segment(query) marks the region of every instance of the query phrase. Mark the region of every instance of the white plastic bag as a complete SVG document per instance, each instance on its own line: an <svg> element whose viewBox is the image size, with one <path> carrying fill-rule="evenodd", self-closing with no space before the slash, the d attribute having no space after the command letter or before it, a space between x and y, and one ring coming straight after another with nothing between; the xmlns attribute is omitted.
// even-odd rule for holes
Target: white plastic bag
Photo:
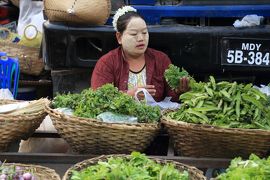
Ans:
<svg viewBox="0 0 270 180"><path fill-rule="evenodd" d="M43 32L42 31L43 22L45 21L43 15L43 1L22 0L21 0L20 3L20 10L18 22L17 31L20 36L23 36L25 27L31 24L35 26L39 32Z"/></svg>
<svg viewBox="0 0 270 180"><path fill-rule="evenodd" d="M145 100L148 105L153 106L158 106L162 109L178 109L180 106L180 104L175 102L171 102L171 97L167 97L162 101L158 102L157 103L151 95L147 90L143 88L139 88L135 93L135 98L138 102L139 101L138 96L137 98L138 94L138 93L143 92L144 94Z"/></svg>
<svg viewBox="0 0 270 180"><path fill-rule="evenodd" d="M138 123L138 119L137 117L125 115L111 112L104 112L100 114L97 116L97 120L98 119L104 122L111 123L127 123L134 124Z"/></svg>
<svg viewBox="0 0 270 180"><path fill-rule="evenodd" d="M0 89L0 99L4 99L13 100L14 98L12 94L9 89Z"/></svg>
<svg viewBox="0 0 270 180"><path fill-rule="evenodd" d="M260 25L262 21L264 18L263 16L253 15L247 15L240 21L241 20L236 20L233 25L234 25L235 28L239 28L246 27L256 26Z"/></svg>
<svg viewBox="0 0 270 180"><path fill-rule="evenodd" d="M73 116L74 111L72 109L68 108L57 108L54 110L56 110L66 115Z"/></svg>

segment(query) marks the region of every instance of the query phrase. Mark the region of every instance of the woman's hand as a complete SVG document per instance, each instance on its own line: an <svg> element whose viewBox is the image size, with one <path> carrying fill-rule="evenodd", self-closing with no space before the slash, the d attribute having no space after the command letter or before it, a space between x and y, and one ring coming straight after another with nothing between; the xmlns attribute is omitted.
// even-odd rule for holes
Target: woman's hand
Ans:
<svg viewBox="0 0 270 180"><path fill-rule="evenodd" d="M154 98L156 91L155 86L153 85L148 85L144 86L139 86L127 91L127 94L133 97L134 97L136 92L139 88L143 88L147 90L151 96L153 96ZM144 98L144 94L143 92L139 92L137 95L139 100L145 99Z"/></svg>
<svg viewBox="0 0 270 180"><path fill-rule="evenodd" d="M190 90L189 83L189 79L186 77L181 78L179 79L180 83L179 88L178 86L177 92L181 94L186 92Z"/></svg>

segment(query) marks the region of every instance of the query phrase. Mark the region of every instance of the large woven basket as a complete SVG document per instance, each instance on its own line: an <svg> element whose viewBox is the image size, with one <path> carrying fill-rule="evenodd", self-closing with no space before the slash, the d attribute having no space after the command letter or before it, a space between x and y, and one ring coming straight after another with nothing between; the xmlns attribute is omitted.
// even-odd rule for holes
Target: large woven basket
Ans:
<svg viewBox="0 0 270 180"><path fill-rule="evenodd" d="M92 25L104 25L107 20L110 14L111 10L111 1L109 0L79 0L81 1L73 0L67 0L63 1L55 0L44 0L44 8L46 16L47 16L50 21L61 21L74 23L78 23Z"/></svg>
<svg viewBox="0 0 270 180"><path fill-rule="evenodd" d="M6 52L8 56L13 57L18 57L19 61L20 68L20 72L31 75L39 75L42 71L44 68L44 64L42 58L39 58L40 48L38 48L28 47L24 46L9 42L0 41L0 52Z"/></svg>
<svg viewBox="0 0 270 180"><path fill-rule="evenodd" d="M50 168L38 165L28 164L12 163L5 163L5 166L18 166L25 170L28 170L33 173L37 180L60 180L60 176L54 171L56 170L50 169Z"/></svg>
<svg viewBox="0 0 270 180"><path fill-rule="evenodd" d="M52 120L54 125L58 132L71 146L73 150L80 153L103 154L116 154L123 153L125 154L130 153L133 151L137 151L141 152L145 150L159 132L159 124L148 124L144 123L134 124L125 124L107 123L103 122L93 119L85 118L81 118L73 116L68 116L53 109L48 106L45 107Z"/></svg>
<svg viewBox="0 0 270 180"><path fill-rule="evenodd" d="M40 125L43 120L47 114L45 110L36 113L32 113L20 115L10 115L0 114L0 152L6 151L9 145L14 141L22 139L26 140L27 138L31 136L34 132ZM17 101L9 100L0 100L0 105L9 104L16 102Z"/></svg>
<svg viewBox="0 0 270 180"><path fill-rule="evenodd" d="M174 147L177 154L182 156L201 157L229 158L240 156L247 159L252 152L261 157L264 157L268 155L270 148L270 131L255 129L224 128L207 125L203 125L188 123L180 121L176 121L171 119L163 115L161 122L164 124L168 132L174 143Z"/></svg>
<svg viewBox="0 0 270 180"><path fill-rule="evenodd" d="M63 180L70 180L72 175L72 171L74 170L79 171L84 169L88 167L88 166L95 165L100 161L106 162L108 158L113 157L119 157L128 158L131 156L127 155L103 155L98 157L86 160L83 161L76 164L67 170L64 176L63 175ZM193 180L206 180L205 175L204 177L202 171L198 170L197 168L180 163L175 161L158 159L159 158L153 158L149 157L147 158L151 159L160 164L173 163L175 166L175 168L182 172L183 171L185 170L188 171L190 178L188 179Z"/></svg>

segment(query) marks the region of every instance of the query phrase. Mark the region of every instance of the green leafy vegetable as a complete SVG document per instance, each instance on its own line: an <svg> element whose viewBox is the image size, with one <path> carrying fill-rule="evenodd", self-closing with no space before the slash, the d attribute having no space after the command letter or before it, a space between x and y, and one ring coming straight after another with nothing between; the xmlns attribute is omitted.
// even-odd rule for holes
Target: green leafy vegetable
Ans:
<svg viewBox="0 0 270 180"><path fill-rule="evenodd" d="M270 179L270 156L266 159L261 159L257 156L255 154L251 154L248 160L244 160L240 157L233 159L229 167L226 171L226 173L221 174L216 178L219 180L266 180Z"/></svg>
<svg viewBox="0 0 270 180"><path fill-rule="evenodd" d="M100 180L104 179L109 180L125 180L129 179L136 180L189 180L189 175L187 171L181 172L175 168L174 164L169 163L164 165L159 164L154 161L149 159L145 155L138 152L133 152L129 158L117 157L113 157L109 158L107 162L99 161L96 165L90 166L80 171L73 171L71 179L74 180Z"/></svg>
<svg viewBox="0 0 270 180"><path fill-rule="evenodd" d="M134 116L138 118L138 122L155 122L159 121L161 115L159 107L153 107L149 106L144 102L139 103L135 101L132 97L126 94L121 92L115 87L111 84L107 84L95 90L89 89L84 90L79 94L68 94L58 95L54 98L53 103L54 108L62 107L66 107L70 108L74 110L74 115L79 117L94 118L98 115L104 112L112 112L127 115Z"/></svg>
<svg viewBox="0 0 270 180"><path fill-rule="evenodd" d="M182 106L175 112L168 113L169 117L175 120L189 122L189 123L206 124L218 126L231 128L266 129L270 129L270 112L269 101L266 95L261 92L257 89L253 88L251 84L243 85L245 84L238 84L235 82L232 83L224 81L216 83L214 77L210 77L210 82L195 82L190 84L191 90L179 96L182 103Z"/></svg>
<svg viewBox="0 0 270 180"><path fill-rule="evenodd" d="M164 75L165 79L170 87L175 90L180 86L180 78L186 77L191 78L189 75L189 73L183 68L180 69L180 68L172 64L170 64L168 69L165 70Z"/></svg>
<svg viewBox="0 0 270 180"><path fill-rule="evenodd" d="M75 109L75 108L80 100L81 97L80 94L73 94L70 93L66 94L61 94L63 95L57 94L56 97L54 99L53 103L53 107L65 107L73 109Z"/></svg>

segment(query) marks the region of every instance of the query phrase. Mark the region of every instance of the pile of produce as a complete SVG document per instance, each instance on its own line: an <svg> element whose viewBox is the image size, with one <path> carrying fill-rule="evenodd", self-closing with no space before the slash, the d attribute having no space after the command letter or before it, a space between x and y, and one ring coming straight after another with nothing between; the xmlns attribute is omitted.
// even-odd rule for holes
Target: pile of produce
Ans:
<svg viewBox="0 0 270 180"><path fill-rule="evenodd" d="M257 156L253 154L251 154L248 160L244 160L240 157L233 159L229 167L226 171L226 173L221 174L216 178L219 180L225 180L229 179L236 180L266 180L270 179L270 156L266 159L261 159Z"/></svg>
<svg viewBox="0 0 270 180"><path fill-rule="evenodd" d="M239 84L235 82L232 83L224 81L216 83L215 79L210 75L210 82L195 82L194 80L190 83L191 91L185 93L179 96L182 104L179 110L166 114L172 119L191 123L212 125L231 128L237 128L270 129L270 114L269 101L268 97L257 89L253 88L251 84Z"/></svg>
<svg viewBox="0 0 270 180"><path fill-rule="evenodd" d="M127 115L134 116L138 118L138 122L143 123L150 123L159 121L161 115L159 107L152 107L143 102L137 102L130 96L122 92L118 91L118 89L111 84L106 84L96 90L88 89L83 90L80 94L66 94L58 95L54 98L53 103L53 108L69 108L74 110L74 115L79 117L92 118L96 118L100 114L104 112L110 112Z"/></svg>
<svg viewBox="0 0 270 180"><path fill-rule="evenodd" d="M152 160L151 160L144 155L137 152L133 152L129 158L119 157L113 157L109 158L107 162L99 161L96 165L90 166L80 171L73 171L71 179L74 180L84 179L85 180L98 180L102 179L111 180L116 180L116 179L120 180L125 179L140 180L146 179L157 180L187 180L189 179L189 175L187 171L180 172L175 168L174 164L169 163L164 165L159 164Z"/></svg>
<svg viewBox="0 0 270 180"><path fill-rule="evenodd" d="M31 171L27 170L22 167L19 166L11 165L6 166L5 163L1 163L0 161L0 179L3 180L34 180L36 179Z"/></svg>

